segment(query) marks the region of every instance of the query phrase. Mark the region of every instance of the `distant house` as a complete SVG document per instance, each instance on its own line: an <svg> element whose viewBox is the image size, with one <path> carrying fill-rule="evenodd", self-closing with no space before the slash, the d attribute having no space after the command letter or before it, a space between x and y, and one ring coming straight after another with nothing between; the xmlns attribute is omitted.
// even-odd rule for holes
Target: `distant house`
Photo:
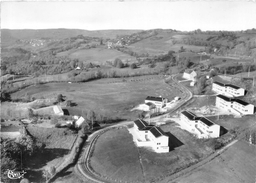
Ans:
<svg viewBox="0 0 256 183"><path fill-rule="evenodd" d="M244 101L243 100L230 98L223 95L217 95L216 98L216 107L217 107L221 109L228 110L233 113L235 114L242 115L247 115L254 114L255 112L255 106Z"/></svg>
<svg viewBox="0 0 256 183"><path fill-rule="evenodd" d="M237 97L244 96L246 91L244 88L239 87L235 85L229 84L224 84L220 82L215 81L214 83L213 81L212 87L212 91L213 91L220 94L230 97Z"/></svg>
<svg viewBox="0 0 256 183"><path fill-rule="evenodd" d="M140 119L138 119L134 121L134 126L137 138L136 137L136 142L138 146L150 146L155 152L160 153L169 152L169 147L168 145L169 141L169 137L158 127L152 125L148 125L147 122L144 121Z"/></svg>
<svg viewBox="0 0 256 183"><path fill-rule="evenodd" d="M193 70L185 70L185 72L184 72L182 77L185 79L195 81L196 79L197 73Z"/></svg>
<svg viewBox="0 0 256 183"><path fill-rule="evenodd" d="M81 128L81 126L85 121L85 120L82 116L78 118L75 122L75 126L79 128L80 126Z"/></svg>
<svg viewBox="0 0 256 183"><path fill-rule="evenodd" d="M155 105L156 107L161 108L168 102L168 99L161 97L147 96L149 97L146 97L145 101L146 105L147 103L151 103Z"/></svg>
<svg viewBox="0 0 256 183"><path fill-rule="evenodd" d="M200 132L201 136L205 138L216 138L220 136L220 126L216 124L210 120L204 117L201 117L197 116L191 112L189 111L182 111L180 116L180 120L186 122L191 128Z"/></svg>
<svg viewBox="0 0 256 183"><path fill-rule="evenodd" d="M64 113L61 107L57 105L55 105L54 107L53 105L53 110L55 115L63 116L64 114Z"/></svg>
<svg viewBox="0 0 256 183"><path fill-rule="evenodd" d="M15 139L21 135L22 133L21 134L22 129L21 126L11 125L9 126L1 125L1 131L0 135L1 133L0 137L3 138L8 138Z"/></svg>

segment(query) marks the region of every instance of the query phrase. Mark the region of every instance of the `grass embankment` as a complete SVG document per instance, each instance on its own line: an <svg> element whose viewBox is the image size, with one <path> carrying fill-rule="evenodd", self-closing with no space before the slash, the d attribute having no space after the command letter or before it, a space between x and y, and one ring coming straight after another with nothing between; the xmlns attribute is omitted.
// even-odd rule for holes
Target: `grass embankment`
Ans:
<svg viewBox="0 0 256 183"><path fill-rule="evenodd" d="M31 95L31 97L40 98L42 97L47 98L51 98L56 96L60 93L77 105L68 109L71 115L81 114L83 109L85 111L89 109L96 111L106 116L117 117L124 119L132 117L130 110L137 105L141 103L144 103L144 99L149 95L156 96L162 96L171 99L175 96L179 95L179 91L170 87L169 85L165 84L161 76L143 76L141 77L137 77L121 79L103 79L92 82L80 83L54 83L42 84L38 89L38 86L32 86L24 89L13 94L12 93L12 97L21 98L25 95Z"/></svg>
<svg viewBox="0 0 256 183"><path fill-rule="evenodd" d="M256 145L250 145L244 141L239 141L229 148L219 156L210 162L201 167L194 172L180 178L176 181L180 183L188 183L193 182L202 183L209 182L207 183L226 182L240 183L243 182L255 182L256 158L255 153L256 149Z"/></svg>
<svg viewBox="0 0 256 183"><path fill-rule="evenodd" d="M163 126L162 129L167 132L171 132L173 135L170 134L170 149L173 149L168 153L158 154L148 149L142 148L137 148L134 143L131 136L126 129L118 130L112 130L105 133L97 140L91 159L91 166L93 170L101 175L101 176L110 180L115 180L131 182L147 182L158 181L173 173L178 171L196 162L201 158L212 152L212 149L200 141L198 141L190 134L180 129L173 123L168 125Z"/></svg>

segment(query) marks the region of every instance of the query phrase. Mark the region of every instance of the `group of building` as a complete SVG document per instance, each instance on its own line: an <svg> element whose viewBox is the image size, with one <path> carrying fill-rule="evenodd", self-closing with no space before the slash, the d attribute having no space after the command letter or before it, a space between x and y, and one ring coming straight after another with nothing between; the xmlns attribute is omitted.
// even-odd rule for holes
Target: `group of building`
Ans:
<svg viewBox="0 0 256 183"><path fill-rule="evenodd" d="M235 97L241 97L245 95L246 94L246 90L243 88L230 84L224 84L220 82L213 82L212 87L212 91L213 91L219 94L216 97L216 107L220 108L221 109L227 110L235 114L240 116L247 115L251 115L255 113L255 107L254 105L237 98Z"/></svg>

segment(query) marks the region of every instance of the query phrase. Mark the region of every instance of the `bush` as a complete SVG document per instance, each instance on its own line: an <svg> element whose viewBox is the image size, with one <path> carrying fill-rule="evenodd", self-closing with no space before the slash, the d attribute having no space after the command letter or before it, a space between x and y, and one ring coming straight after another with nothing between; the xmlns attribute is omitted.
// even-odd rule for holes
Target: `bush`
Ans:
<svg viewBox="0 0 256 183"><path fill-rule="evenodd" d="M133 69L137 68L137 65L134 63L133 62L130 66L131 69Z"/></svg>

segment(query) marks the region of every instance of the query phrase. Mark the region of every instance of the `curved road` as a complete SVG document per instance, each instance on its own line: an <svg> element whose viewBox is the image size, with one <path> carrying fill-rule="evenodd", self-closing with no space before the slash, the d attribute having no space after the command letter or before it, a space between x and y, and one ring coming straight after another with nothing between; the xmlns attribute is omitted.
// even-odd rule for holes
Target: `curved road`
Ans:
<svg viewBox="0 0 256 183"><path fill-rule="evenodd" d="M86 144L83 149L81 153L82 154L79 159L78 162L75 167L75 171L79 172L81 175L85 177L84 181L86 182L91 181L89 182L103 183L107 183L110 181L105 180L95 173L90 170L89 166L90 156L89 156L92 150L93 145L101 134L110 129L113 128L124 126L126 126L133 123L133 121L127 121L120 123L100 130L90 135L87 140ZM184 94L181 98L178 104L170 111L167 114L161 115L162 116L168 115L176 111L182 106L186 104L193 96L191 92L185 87L184 86L179 84L176 80L176 75L172 76L170 76L164 80L166 84L174 85L179 88L180 92ZM158 115L155 119L159 117Z"/></svg>

